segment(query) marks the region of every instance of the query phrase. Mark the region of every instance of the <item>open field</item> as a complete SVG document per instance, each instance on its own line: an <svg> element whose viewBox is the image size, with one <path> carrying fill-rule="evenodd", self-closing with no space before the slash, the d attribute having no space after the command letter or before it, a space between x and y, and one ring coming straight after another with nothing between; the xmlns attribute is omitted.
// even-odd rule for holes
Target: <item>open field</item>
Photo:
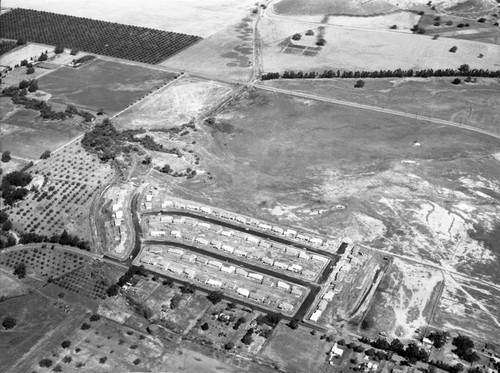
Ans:
<svg viewBox="0 0 500 373"><path fill-rule="evenodd" d="M191 47L166 60L160 65L174 68L214 75L224 79L231 79L241 81L248 81L252 75L253 55L253 28L255 20L254 16L247 16L236 23L229 25L224 29L199 42Z"/></svg>
<svg viewBox="0 0 500 373"><path fill-rule="evenodd" d="M40 89L47 92L51 95L49 102L68 104L94 111L103 108L106 113L113 114L122 110L148 93L162 86L173 79L175 74L157 69L153 69L126 63L97 59L77 68L73 68L64 66L55 70L39 79Z"/></svg>
<svg viewBox="0 0 500 373"><path fill-rule="evenodd" d="M8 269L0 268L0 299L6 299L20 296L28 293L29 289L28 287L16 279L16 277L12 275L12 269L10 268Z"/></svg>
<svg viewBox="0 0 500 373"><path fill-rule="evenodd" d="M209 81L188 77L183 77L167 87L150 96L132 108L112 120L118 129L136 129L140 128L149 129L164 129L184 124L196 118L205 111L212 108L213 105L227 97L234 87L213 81Z"/></svg>
<svg viewBox="0 0 500 373"><path fill-rule="evenodd" d="M310 15L327 15L331 14L342 15L358 15L356 16L379 14L392 12L398 10L397 6L391 5L388 1L382 0L361 1L357 0L323 0L312 3L302 0L282 0L275 4L274 8L277 13L284 15L301 15L305 14Z"/></svg>
<svg viewBox="0 0 500 373"><path fill-rule="evenodd" d="M93 19L69 16L61 14L16 8L0 15L0 33L5 37L13 39L23 38L28 41L56 46L60 45L69 48L76 48L87 52L147 63L158 63L201 39L196 36L158 30L115 23L105 22ZM86 32L82 33L83 28Z"/></svg>
<svg viewBox="0 0 500 373"><path fill-rule="evenodd" d="M32 192L23 200L7 210L16 230L33 232L50 236L54 234L61 234L65 228L71 234L75 234L85 241L90 239L89 209L96 192L104 185L114 177L114 172L109 164L104 164L99 161L96 156L88 154L78 142L64 147L58 152L32 166L29 171L33 176L38 178L44 183L36 192Z"/></svg>
<svg viewBox="0 0 500 373"><path fill-rule="evenodd" d="M9 150L15 156L31 160L37 160L44 151L49 150L53 150L68 142L68 141L84 132L84 128L81 126L82 118L78 117L70 118L60 121L55 121L45 120L41 118L39 113L35 111L14 106L10 101L10 97L0 97L0 104L5 109L4 114L0 120L1 132L1 147L2 151Z"/></svg>
<svg viewBox="0 0 500 373"><path fill-rule="evenodd" d="M5 54L0 56L0 66L9 66L13 68L16 64L20 64L21 60L27 59L29 62L30 58L37 58L48 49L47 46L30 43L12 50Z"/></svg>
<svg viewBox="0 0 500 373"><path fill-rule="evenodd" d="M500 189L499 160L493 155L500 152L500 143L496 139L462 130L308 100L257 91L245 95L216 115L216 121L234 126L230 132L213 132L213 138L199 143L208 151L202 168L213 176L213 180L201 179L186 180L166 187L182 198L197 200L231 210L289 225L327 233L337 239L345 237L383 249L443 263L452 260L453 265L469 264L466 272L499 280L498 273L482 265L497 263L498 257L474 240L465 240L466 232L475 223L487 228L500 217L499 207L492 202ZM312 210L321 210L321 214L309 215ZM453 255L462 238L463 246Z"/></svg>
<svg viewBox="0 0 500 373"><path fill-rule="evenodd" d="M50 0L42 2L35 0L3 0L2 7L12 8L20 7L95 19L156 29L197 35L203 37L207 37L233 23L250 13L255 4L255 0L213 0L201 3L197 0L182 0L167 3L161 0L148 1L147 6L134 0L123 0L117 8L115 0L90 0L83 3L70 4L65 1L57 0Z"/></svg>
<svg viewBox="0 0 500 373"><path fill-rule="evenodd" d="M369 70L392 69L455 68L464 63L483 69L498 70L500 58L500 46L464 40L441 38L434 40L428 36L378 30L369 30L331 26L321 26L319 30L309 23L269 18L264 18L258 31L262 38L263 52L263 68L265 72L282 72L288 70L316 71L344 69L349 70ZM326 43L316 57L300 56L283 53L283 46L295 33L304 32L311 28L316 35L321 34ZM454 53L448 52L454 45L458 50ZM482 59L477 57L483 55Z"/></svg>
<svg viewBox="0 0 500 373"><path fill-rule="evenodd" d="M340 79L288 80L284 79L264 82L263 85L294 91L317 95L321 97L332 98L390 109L399 110L414 114L416 119L421 115L448 120L477 127L500 134L500 112L496 109L500 104L500 83L495 79L478 78L477 83L463 83L459 85L451 84L452 78L390 79L364 79L366 85L361 89L354 88L355 79Z"/></svg>
<svg viewBox="0 0 500 373"><path fill-rule="evenodd" d="M327 353L332 348L332 343L326 342L326 339L321 340L318 335L311 335L310 331L301 327L295 330L293 330L281 322L273 334L272 339L267 343L262 352L262 357L267 358L274 362L279 368L289 372L299 373L316 371L326 359Z"/></svg>

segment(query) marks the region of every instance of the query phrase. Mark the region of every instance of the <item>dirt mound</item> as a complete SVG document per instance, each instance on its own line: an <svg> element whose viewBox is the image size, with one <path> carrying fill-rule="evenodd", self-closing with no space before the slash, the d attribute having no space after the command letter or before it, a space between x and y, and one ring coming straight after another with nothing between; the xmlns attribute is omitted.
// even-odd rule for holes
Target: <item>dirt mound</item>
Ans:
<svg viewBox="0 0 500 373"><path fill-rule="evenodd" d="M381 14L392 12L399 9L385 0L282 0L274 6L275 13L286 15L352 15L363 16Z"/></svg>
<svg viewBox="0 0 500 373"><path fill-rule="evenodd" d="M462 15L466 16L469 15L473 15L477 13L488 12L496 8L497 4L496 0L468 0L464 1L461 1L444 9L449 13Z"/></svg>

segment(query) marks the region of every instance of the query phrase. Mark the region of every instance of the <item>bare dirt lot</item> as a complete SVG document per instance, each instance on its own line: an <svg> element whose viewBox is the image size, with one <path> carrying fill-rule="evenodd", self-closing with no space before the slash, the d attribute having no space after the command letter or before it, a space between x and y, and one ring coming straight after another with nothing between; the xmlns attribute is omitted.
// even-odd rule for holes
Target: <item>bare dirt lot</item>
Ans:
<svg viewBox="0 0 500 373"><path fill-rule="evenodd" d="M398 110L414 114L418 120L418 114L457 122L482 128L492 132L500 133L500 112L496 109L500 104L500 83L495 79L478 78L477 83L463 83L459 85L451 84L452 78L442 78L410 79L364 79L366 85L361 89L354 88L355 80L350 79L288 80L283 79L279 80L266 81L264 84L272 87L318 95L322 97L332 98Z"/></svg>
<svg viewBox="0 0 500 373"><path fill-rule="evenodd" d="M213 0L201 3L197 0L183 0L166 3L160 0L149 1L146 8L143 3L132 0L121 1L119 8L114 0L91 0L84 3L72 4L59 0L52 0L41 2L34 0L7 0L2 3L2 7L11 8L19 7L64 14L132 25L201 36L206 37L220 30L249 13L256 1L250 0Z"/></svg>
<svg viewBox="0 0 500 373"><path fill-rule="evenodd" d="M232 90L231 86L213 81L209 81L188 77L183 77L161 90L150 96L132 108L117 117L113 120L118 129L136 129L140 128L149 129L163 129L184 124L195 118L220 100L227 96Z"/></svg>

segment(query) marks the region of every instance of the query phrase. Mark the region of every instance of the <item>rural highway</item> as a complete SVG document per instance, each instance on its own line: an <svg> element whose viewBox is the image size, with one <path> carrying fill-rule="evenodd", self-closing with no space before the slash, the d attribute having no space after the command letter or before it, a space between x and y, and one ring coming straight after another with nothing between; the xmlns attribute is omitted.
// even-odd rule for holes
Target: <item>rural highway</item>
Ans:
<svg viewBox="0 0 500 373"><path fill-rule="evenodd" d="M416 115L411 113L390 109L347 101L310 94L278 88L266 86L260 83L254 83L253 87L263 90L298 97L320 101L338 105L371 111L381 113L415 119ZM418 115L418 120L437 124L450 126L475 132L492 137L500 140L500 134L493 133L476 127L445 120L426 116Z"/></svg>

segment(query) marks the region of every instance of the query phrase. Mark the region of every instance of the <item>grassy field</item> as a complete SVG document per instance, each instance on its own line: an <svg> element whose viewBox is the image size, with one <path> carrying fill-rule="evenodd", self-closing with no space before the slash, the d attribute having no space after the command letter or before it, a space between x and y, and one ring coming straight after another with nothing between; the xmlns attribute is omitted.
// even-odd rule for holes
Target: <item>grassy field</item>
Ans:
<svg viewBox="0 0 500 373"><path fill-rule="evenodd" d="M117 117L113 121L118 129L135 129L139 128L152 129L163 129L184 124L195 118L202 113L211 108L217 102L227 97L233 88L232 86L212 81L208 81L189 77L183 77L167 87L157 92Z"/></svg>
<svg viewBox="0 0 500 373"><path fill-rule="evenodd" d="M423 115L457 122L485 129L492 132L500 133L500 112L496 109L500 103L500 83L494 79L478 79L477 83L465 83L458 85L451 84L451 78L403 79L364 79L365 85L362 90L354 88L355 79L293 80L284 80L266 81L264 85L316 95L323 97L332 98L397 110L419 115Z"/></svg>
<svg viewBox="0 0 500 373"><path fill-rule="evenodd" d="M264 348L261 354L263 357L272 360L279 368L288 372L295 372L299 373L316 371L326 359L326 355L334 343L328 343L325 339L321 340L318 335L311 335L310 330L304 329L300 327L294 330L282 323L277 328L268 344Z"/></svg>
<svg viewBox="0 0 500 373"><path fill-rule="evenodd" d="M39 79L39 85L41 89L51 94L50 102L70 104L93 111L103 108L106 113L113 114L124 109L129 105L141 98L146 94L172 80L175 74L157 69L150 68L123 63L98 59L85 64L77 69L64 66Z"/></svg>
<svg viewBox="0 0 500 373"><path fill-rule="evenodd" d="M185 50L160 64L169 67L214 75L221 78L243 81L248 81L252 75L253 53L253 24L255 19L251 16L247 16L236 23L229 25L224 29L199 42L190 48Z"/></svg>
<svg viewBox="0 0 500 373"><path fill-rule="evenodd" d="M317 1L312 4L299 0L283 0L274 5L274 9L278 14L285 15L316 15L314 14L327 15L331 14L340 15L355 15L357 16L379 14L399 10L396 6L392 5L387 1L383 0L379 0L363 2L359 1L331 0L325 0Z"/></svg>
<svg viewBox="0 0 500 373"><path fill-rule="evenodd" d="M283 53L283 43L296 33L305 31L312 28L311 24L303 22L265 18L260 24L259 33L262 38L263 52L263 71L268 72L282 72L287 70L320 71L332 69L359 70L403 69L444 68L455 68L465 63L478 68L497 70L500 56L500 45L481 43L465 40L441 38L434 40L429 36L412 34L401 32L391 32L387 30L372 30L331 26L321 26L321 30L313 27L316 36L321 33L326 42L321 51L316 57L298 56L291 54ZM454 46L458 47L455 54L448 51Z"/></svg>

